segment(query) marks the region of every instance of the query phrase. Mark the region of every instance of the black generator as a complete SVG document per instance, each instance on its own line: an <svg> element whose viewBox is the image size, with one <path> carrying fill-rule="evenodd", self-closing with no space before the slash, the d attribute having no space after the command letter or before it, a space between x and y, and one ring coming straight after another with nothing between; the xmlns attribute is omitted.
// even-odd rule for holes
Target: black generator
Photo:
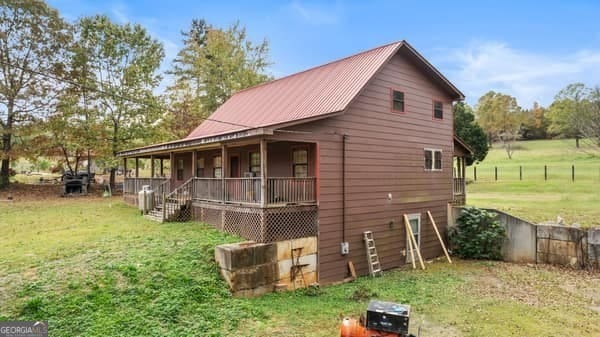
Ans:
<svg viewBox="0 0 600 337"><path fill-rule="evenodd" d="M367 309L366 326L369 329L394 333L401 335L408 335L409 323L410 306L406 305L381 301L373 300L370 301Z"/></svg>

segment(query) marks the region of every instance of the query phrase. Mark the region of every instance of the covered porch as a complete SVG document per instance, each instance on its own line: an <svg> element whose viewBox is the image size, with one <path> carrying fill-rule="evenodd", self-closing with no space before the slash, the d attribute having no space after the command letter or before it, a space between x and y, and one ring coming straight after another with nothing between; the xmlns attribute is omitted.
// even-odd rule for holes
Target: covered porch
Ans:
<svg viewBox="0 0 600 337"><path fill-rule="evenodd" d="M459 206L466 204L466 162L467 156L474 154L470 147L455 135L454 140L453 169L453 197L452 204Z"/></svg>
<svg viewBox="0 0 600 337"><path fill-rule="evenodd" d="M124 158L123 166L126 172L130 164L136 165L131 171L133 176L124 178L124 199L128 204L137 205L138 193L144 185L149 185L154 193L155 208L147 215L159 221L186 221L192 219L209 223L218 228L258 242L274 241L316 235L317 229L317 148L315 143L310 143L259 138L242 142L224 142L191 148L141 154Z"/></svg>

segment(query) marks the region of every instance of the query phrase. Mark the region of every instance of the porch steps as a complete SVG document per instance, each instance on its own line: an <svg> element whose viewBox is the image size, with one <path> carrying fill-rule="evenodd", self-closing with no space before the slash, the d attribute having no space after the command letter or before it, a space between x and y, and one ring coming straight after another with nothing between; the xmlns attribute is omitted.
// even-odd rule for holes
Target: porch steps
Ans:
<svg viewBox="0 0 600 337"><path fill-rule="evenodd" d="M377 252L373 235L372 231L366 231L363 233L367 254L367 259L369 270L369 274L373 277L378 276L382 276L383 274L381 266Z"/></svg>

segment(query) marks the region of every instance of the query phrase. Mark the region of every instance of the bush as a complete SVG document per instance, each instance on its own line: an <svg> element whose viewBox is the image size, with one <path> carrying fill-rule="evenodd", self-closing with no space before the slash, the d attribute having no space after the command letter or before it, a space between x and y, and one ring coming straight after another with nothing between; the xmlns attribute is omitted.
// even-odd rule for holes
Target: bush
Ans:
<svg viewBox="0 0 600 337"><path fill-rule="evenodd" d="M506 235L505 229L497 222L495 213L472 207L466 207L457 220L458 226L450 229L449 238L456 254L462 258L502 260L501 248Z"/></svg>

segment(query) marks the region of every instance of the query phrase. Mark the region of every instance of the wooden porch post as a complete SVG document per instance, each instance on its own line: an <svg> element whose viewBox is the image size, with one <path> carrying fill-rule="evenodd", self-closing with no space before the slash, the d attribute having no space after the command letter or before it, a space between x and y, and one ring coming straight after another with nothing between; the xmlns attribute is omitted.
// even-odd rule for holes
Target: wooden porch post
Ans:
<svg viewBox="0 0 600 337"><path fill-rule="evenodd" d="M198 151L194 150L192 152L192 166L191 164L192 170L192 177L197 177L197 152Z"/></svg>
<svg viewBox="0 0 600 337"><path fill-rule="evenodd" d="M127 158L125 158L127 157L123 158L123 173L125 179L127 176Z"/></svg>
<svg viewBox="0 0 600 337"><path fill-rule="evenodd" d="M155 176L155 171L154 156L152 155L150 156L151 164L150 162L151 170L151 178L154 178Z"/></svg>
<svg viewBox="0 0 600 337"><path fill-rule="evenodd" d="M261 206L266 207L268 201L267 188L267 143L266 139L260 139L260 161L261 159L260 165L261 171L260 169L261 175Z"/></svg>
<svg viewBox="0 0 600 337"><path fill-rule="evenodd" d="M173 179L174 181L174 172L177 170L173 170L175 162L174 164L175 157L173 152L170 152L170 159L169 157L170 163L170 178L172 186L174 184Z"/></svg>
<svg viewBox="0 0 600 337"><path fill-rule="evenodd" d="M160 161L160 176L163 177L164 177L164 165L163 158L161 158Z"/></svg>
<svg viewBox="0 0 600 337"><path fill-rule="evenodd" d="M226 189L225 182L226 172L228 172L228 160L227 155L228 157L227 146L224 144L222 144L221 149L221 189L222 201L226 201Z"/></svg>
<svg viewBox="0 0 600 337"><path fill-rule="evenodd" d="M463 156L462 158L462 162L461 169L462 167L462 172L461 174L462 177L463 201L466 206L466 157Z"/></svg>
<svg viewBox="0 0 600 337"><path fill-rule="evenodd" d="M135 177L138 178L139 178L139 159L137 156L135 159Z"/></svg>

